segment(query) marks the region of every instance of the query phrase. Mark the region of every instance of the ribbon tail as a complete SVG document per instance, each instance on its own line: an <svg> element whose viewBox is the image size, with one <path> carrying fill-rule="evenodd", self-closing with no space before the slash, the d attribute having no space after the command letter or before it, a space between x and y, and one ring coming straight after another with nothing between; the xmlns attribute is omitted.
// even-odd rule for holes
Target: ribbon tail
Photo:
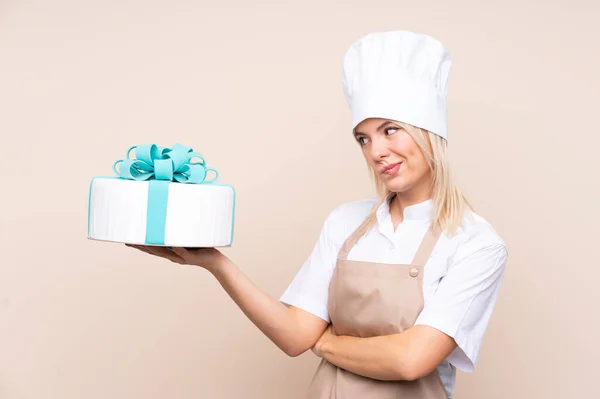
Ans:
<svg viewBox="0 0 600 399"><path fill-rule="evenodd" d="M166 222L166 217L168 201L169 187L170 182L168 181L150 180L148 188L148 200L146 220L146 234L145 241L147 244L164 245Z"/></svg>

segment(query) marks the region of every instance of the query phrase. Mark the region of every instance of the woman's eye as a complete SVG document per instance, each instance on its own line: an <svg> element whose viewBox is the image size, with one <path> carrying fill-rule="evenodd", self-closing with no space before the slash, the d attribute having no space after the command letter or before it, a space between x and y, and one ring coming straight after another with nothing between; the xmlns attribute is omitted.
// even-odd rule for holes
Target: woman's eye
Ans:
<svg viewBox="0 0 600 399"><path fill-rule="evenodd" d="M387 132L389 132L389 130L393 130L396 131L400 129L397 127L390 127L384 130Z"/></svg>
<svg viewBox="0 0 600 399"><path fill-rule="evenodd" d="M363 145L365 144L364 139L365 141L365 137L360 137L356 140L358 140L359 144Z"/></svg>

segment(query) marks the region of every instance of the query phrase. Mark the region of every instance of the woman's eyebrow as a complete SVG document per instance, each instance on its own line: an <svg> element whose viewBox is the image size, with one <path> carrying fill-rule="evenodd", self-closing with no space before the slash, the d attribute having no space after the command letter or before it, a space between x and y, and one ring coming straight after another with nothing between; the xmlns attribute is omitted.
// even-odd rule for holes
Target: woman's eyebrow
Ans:
<svg viewBox="0 0 600 399"><path fill-rule="evenodd" d="M376 129L376 131L380 131L381 130L385 127L390 124L393 124L393 122L389 120L388 120L384 122ZM356 132L355 130L354 135L355 137L359 135L367 135L365 134L360 132Z"/></svg>

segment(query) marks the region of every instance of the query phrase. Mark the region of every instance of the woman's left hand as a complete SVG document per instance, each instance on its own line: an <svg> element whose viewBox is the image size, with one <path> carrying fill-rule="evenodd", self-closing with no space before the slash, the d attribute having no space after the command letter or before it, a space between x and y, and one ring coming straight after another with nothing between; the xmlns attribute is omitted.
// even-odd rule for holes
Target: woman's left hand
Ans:
<svg viewBox="0 0 600 399"><path fill-rule="evenodd" d="M323 357L323 345L329 342L335 336L332 332L332 328L331 323L324 332L316 343L311 349L315 355L319 357Z"/></svg>

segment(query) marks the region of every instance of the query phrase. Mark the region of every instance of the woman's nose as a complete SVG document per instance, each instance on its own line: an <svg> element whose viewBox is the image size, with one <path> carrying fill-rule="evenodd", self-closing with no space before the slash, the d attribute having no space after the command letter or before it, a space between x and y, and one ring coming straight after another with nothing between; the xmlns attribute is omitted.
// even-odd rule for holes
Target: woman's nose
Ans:
<svg viewBox="0 0 600 399"><path fill-rule="evenodd" d="M370 148L370 156L374 159L379 159L384 158L388 156L390 152L387 140L379 139L377 138L372 141Z"/></svg>

